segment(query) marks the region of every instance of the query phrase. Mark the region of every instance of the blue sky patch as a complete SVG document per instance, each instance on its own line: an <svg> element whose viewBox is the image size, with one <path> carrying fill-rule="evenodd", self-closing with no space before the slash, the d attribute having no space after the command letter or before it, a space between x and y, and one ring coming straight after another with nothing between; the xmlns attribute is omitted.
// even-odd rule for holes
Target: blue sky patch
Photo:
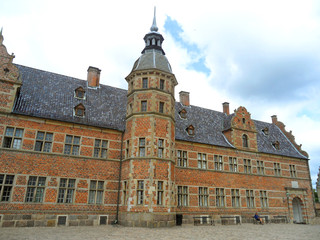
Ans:
<svg viewBox="0 0 320 240"><path fill-rule="evenodd" d="M176 20L174 20L169 16L167 16L164 26L166 32L170 34L176 42L180 44L182 47L186 49L189 55L194 56L194 60L193 58L191 63L186 68L191 69L200 72L205 73L207 76L210 75L211 70L205 65L205 57L201 56L201 52L197 45L193 43L192 44L185 41L181 36L183 32L182 28Z"/></svg>

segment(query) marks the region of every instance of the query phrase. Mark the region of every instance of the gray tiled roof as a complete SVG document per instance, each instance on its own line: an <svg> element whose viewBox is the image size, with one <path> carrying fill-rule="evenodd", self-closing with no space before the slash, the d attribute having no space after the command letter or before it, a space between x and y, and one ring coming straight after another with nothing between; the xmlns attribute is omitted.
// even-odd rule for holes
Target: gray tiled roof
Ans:
<svg viewBox="0 0 320 240"><path fill-rule="evenodd" d="M18 66L23 84L21 88L20 95L14 107L14 113L64 121L120 130L123 131L125 127L126 101L127 90L125 90L103 85L96 89L87 88L87 81L80 80L75 78L65 76L19 65ZM84 105L86 113L84 118L74 116L73 111L74 107L81 103ZM79 99L74 97L74 90L81 86L86 91L86 95L85 99Z"/></svg>
<svg viewBox="0 0 320 240"><path fill-rule="evenodd" d="M164 55L159 51L153 49L151 50L146 50L146 52L139 57L134 64L132 71L137 70L156 69L157 69L170 73L172 73L171 65L165 55Z"/></svg>
<svg viewBox="0 0 320 240"><path fill-rule="evenodd" d="M125 124L127 97L127 90L112 87L103 85L96 89L89 89L86 81L49 72L18 65L21 77L23 83L13 111L14 113L19 114L63 121L119 130L124 132L125 128ZM186 107L177 102L175 105L176 111L175 115L176 123L176 139L181 140L233 148L223 135L222 131L229 127L233 115L228 116L224 113L195 106L190 106ZM300 154L285 136L278 127L272 124L254 120L258 134L257 137L258 148L259 152L281 155L299 158L307 158ZM86 113L84 118L74 116L73 111L74 107L81 103L85 107ZM86 92L86 99L78 99L74 97L74 90L81 86ZM188 136L186 128L191 125L195 128L195 136ZM178 113L184 108L187 112L187 119L182 119ZM271 144L278 140L280 144L280 150L276 150ZM267 126L269 130L269 135L265 135L261 130Z"/></svg>

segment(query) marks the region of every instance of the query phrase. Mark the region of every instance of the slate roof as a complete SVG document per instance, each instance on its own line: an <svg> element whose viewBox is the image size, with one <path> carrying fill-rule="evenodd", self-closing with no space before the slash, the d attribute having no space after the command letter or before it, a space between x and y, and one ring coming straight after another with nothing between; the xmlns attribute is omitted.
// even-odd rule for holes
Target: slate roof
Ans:
<svg viewBox="0 0 320 240"><path fill-rule="evenodd" d="M155 69L159 69L166 72L171 73L172 73L171 65L165 55L164 55L159 51L153 49L151 50L146 50L145 53L140 56L136 61L131 71L138 70Z"/></svg>
<svg viewBox="0 0 320 240"><path fill-rule="evenodd" d="M122 131L125 129L126 100L127 91L122 89L101 85L100 88L94 89L87 87L87 81L82 80L32 68L19 65L16 65L19 69L21 77L23 83L20 91L20 95L15 104L13 113L63 121L114 129ZM84 105L86 113L84 118L73 115L74 107L81 103ZM85 99L79 99L74 97L74 90L81 86L85 91Z"/></svg>
<svg viewBox="0 0 320 240"><path fill-rule="evenodd" d="M127 97L127 90L112 87L103 85L96 89L87 88L87 81L19 65L15 65L19 68L22 82L21 90L14 107L13 113L80 124L113 129L121 131L125 131L125 124ZM177 101L175 105L176 110L175 114L176 124L176 139L180 140L220 146L230 148L234 148L223 135L222 131L229 127L233 114L228 116L224 113L195 106L184 106ZM259 152L308 159L300 154L278 127L273 124L254 120L257 130L257 142ZM74 107L81 103L85 108L86 113L84 118L74 116L73 111ZM74 97L74 91L80 86L85 90L86 94L85 99L79 99ZM185 129L191 125L195 128L195 135L190 137ZM187 119L180 118L179 112L183 109L187 110ZM280 150L276 150L271 144L276 141L280 142ZM267 126L269 130L269 135L265 135L262 131Z"/></svg>

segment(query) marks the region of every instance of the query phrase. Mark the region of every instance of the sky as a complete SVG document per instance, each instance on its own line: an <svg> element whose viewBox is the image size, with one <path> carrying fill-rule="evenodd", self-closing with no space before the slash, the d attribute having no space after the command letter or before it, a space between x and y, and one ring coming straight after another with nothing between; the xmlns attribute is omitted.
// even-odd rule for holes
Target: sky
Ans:
<svg viewBox="0 0 320 240"><path fill-rule="evenodd" d="M320 25L320 0L199 0L195 1L183 0L122 0L112 1L92 0L88 1L78 0L1 0L0 5L0 27L3 27L4 44L10 54L15 53L14 63L86 80L88 66L101 68L101 83L127 90L125 78L130 72L135 61L140 55L144 47L143 36L149 32L152 24L154 6L157 7L157 24L164 39L163 48L179 84L176 88L176 100L179 101L178 92L183 91L190 92L190 101L192 105L222 111L222 102L229 102L231 113L240 106L244 106L250 112L253 119L271 123L271 115L277 115L279 121L285 123L287 132L291 130L298 144L302 144L302 149L308 152L310 169L313 186L315 185L320 164Z"/></svg>

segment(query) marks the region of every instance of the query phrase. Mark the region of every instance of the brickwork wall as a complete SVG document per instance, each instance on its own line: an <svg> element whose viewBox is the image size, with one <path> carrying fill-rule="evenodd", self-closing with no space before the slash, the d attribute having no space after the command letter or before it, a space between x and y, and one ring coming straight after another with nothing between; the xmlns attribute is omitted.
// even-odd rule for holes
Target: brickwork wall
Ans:
<svg viewBox="0 0 320 240"><path fill-rule="evenodd" d="M187 167L175 166L175 186L188 186L188 206L177 207L175 212L187 215L192 215L211 214L217 217L221 215L233 215L252 216L257 210L260 214L267 215L288 215L288 199L289 201L291 218L293 217L292 206L292 200L295 196L303 201L304 220L314 216L312 198L308 168L308 161L304 160L251 152L247 152L219 147L176 141L176 150L180 150L187 151L188 161ZM208 207L199 207L199 187L208 187ZM216 207L216 188L224 188L224 200L225 206L221 207ZM236 208L232 206L232 202L231 189L239 189L240 197L240 207ZM207 169L199 169L197 157L198 153L205 153L207 157ZM247 203L246 190L253 190L254 196L254 208L248 207ZM214 155L222 156L223 160L223 170L215 169ZM294 185L303 190L303 194L297 194L293 192L289 192L289 198L287 199L287 191L286 187L290 188ZM261 207L260 191L266 191L267 197L268 207ZM237 172L230 171L229 157L237 158ZM251 173L244 173L244 159L251 159ZM273 163L280 163L281 169L281 176L275 176ZM264 165L264 174L258 174L257 169L257 161L263 161ZM290 177L289 164L296 166L296 177ZM191 217L188 221L192 221Z"/></svg>

